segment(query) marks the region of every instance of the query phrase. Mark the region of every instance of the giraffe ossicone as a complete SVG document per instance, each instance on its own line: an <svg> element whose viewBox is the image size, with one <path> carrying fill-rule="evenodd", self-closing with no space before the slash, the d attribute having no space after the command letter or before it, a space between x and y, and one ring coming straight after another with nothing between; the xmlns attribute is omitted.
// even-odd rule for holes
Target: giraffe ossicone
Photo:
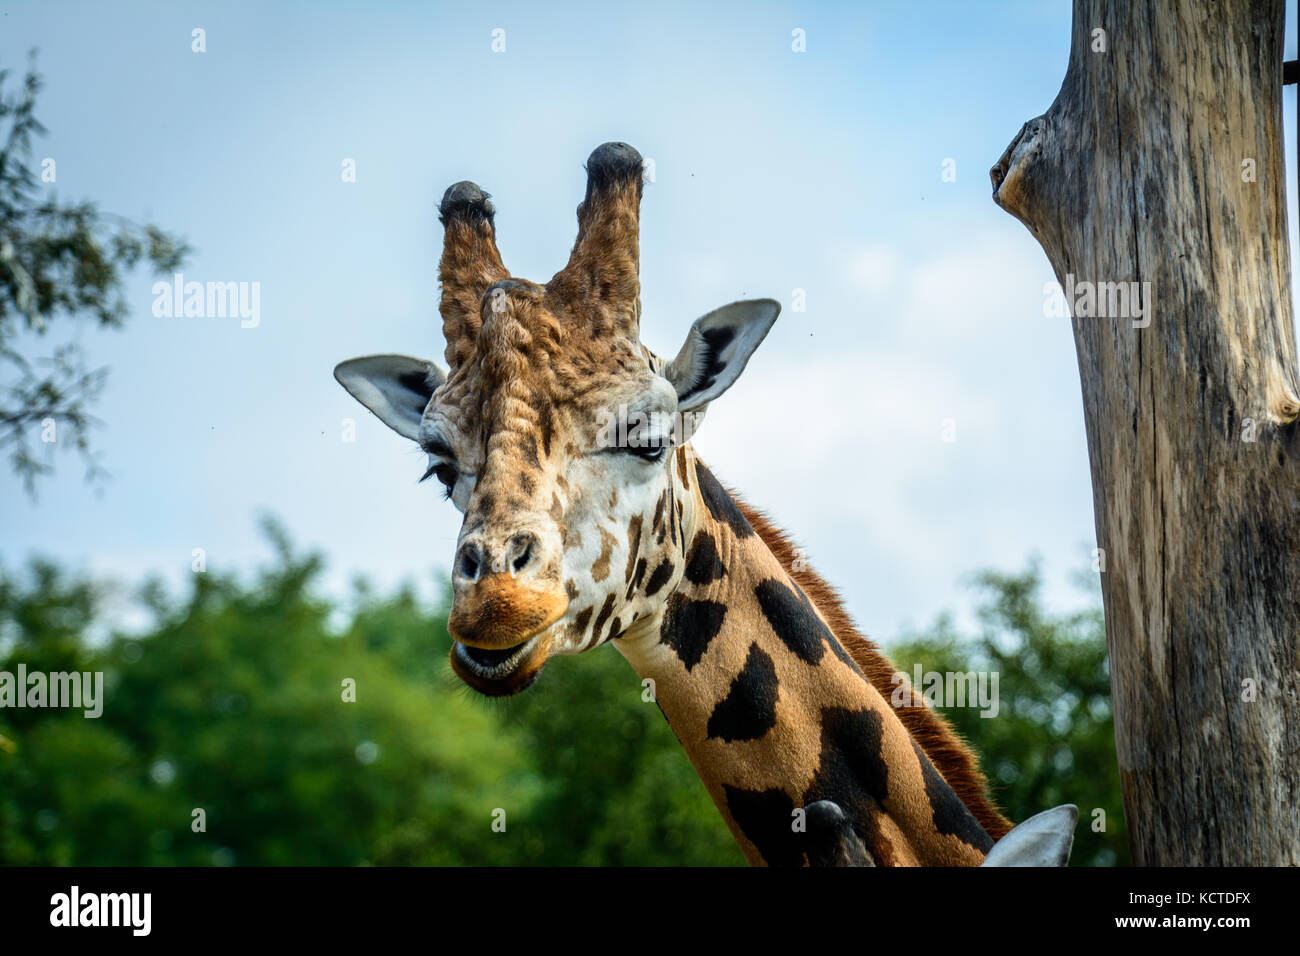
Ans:
<svg viewBox="0 0 1300 956"><path fill-rule="evenodd" d="M1012 826L989 801L974 756L919 695L891 707L894 666L852 626L834 591L812 572L781 533L727 491L694 454L690 440L710 405L735 382L777 318L780 304L769 299L732 302L694 321L676 357L663 359L640 343L639 220L643 184L641 156L625 143L606 143L590 155L575 244L566 265L543 285L509 275L496 246L495 209L488 193L469 181L450 186L438 208L445 235L439 269L446 372L429 360L378 354L342 362L334 376L360 403L429 456L424 478L436 478L463 518L452 560L451 668L469 686L492 697L519 693L537 679L549 658L612 643L642 679L628 684L630 693L649 687L747 858L754 864L978 865ZM1062 829L1060 814L1044 825Z"/></svg>

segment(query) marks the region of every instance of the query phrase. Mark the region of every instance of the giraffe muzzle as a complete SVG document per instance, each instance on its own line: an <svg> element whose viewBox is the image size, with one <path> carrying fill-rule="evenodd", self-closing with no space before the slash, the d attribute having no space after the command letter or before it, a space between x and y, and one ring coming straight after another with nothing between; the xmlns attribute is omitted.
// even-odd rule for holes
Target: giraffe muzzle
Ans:
<svg viewBox="0 0 1300 956"><path fill-rule="evenodd" d="M553 637L548 633L541 633L514 647L496 650L483 649L455 641L450 656L452 670L462 682L485 696L500 697L516 694L528 687L537 679L550 653Z"/></svg>
<svg viewBox="0 0 1300 956"><path fill-rule="evenodd" d="M447 628L454 641L451 656L452 671L472 688L490 696L503 696L519 692L535 680L550 653L552 637L548 630L567 612L569 601L566 592L527 584L507 572L496 572L457 588Z"/></svg>
<svg viewBox="0 0 1300 956"><path fill-rule="evenodd" d="M552 625L563 616L570 600L564 590L525 583L510 573L499 572L491 574L456 590L448 625L449 632L456 641L476 648L499 651L515 648Z"/></svg>
<svg viewBox="0 0 1300 956"><path fill-rule="evenodd" d="M467 685L485 696L500 697L516 694L528 687L537 679L550 653L552 638L548 632L534 636L517 647L499 650L488 650L454 642L450 657L453 672Z"/></svg>

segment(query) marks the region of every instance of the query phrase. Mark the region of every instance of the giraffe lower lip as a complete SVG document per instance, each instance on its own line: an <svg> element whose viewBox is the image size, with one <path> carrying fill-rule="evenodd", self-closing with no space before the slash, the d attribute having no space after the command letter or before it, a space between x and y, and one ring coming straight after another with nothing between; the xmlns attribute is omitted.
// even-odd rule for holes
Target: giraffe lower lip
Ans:
<svg viewBox="0 0 1300 956"><path fill-rule="evenodd" d="M478 677L484 679L499 679L510 675L527 657L537 640L536 636L527 641L511 648L499 649L488 649L469 646L456 641L455 652L461 664Z"/></svg>

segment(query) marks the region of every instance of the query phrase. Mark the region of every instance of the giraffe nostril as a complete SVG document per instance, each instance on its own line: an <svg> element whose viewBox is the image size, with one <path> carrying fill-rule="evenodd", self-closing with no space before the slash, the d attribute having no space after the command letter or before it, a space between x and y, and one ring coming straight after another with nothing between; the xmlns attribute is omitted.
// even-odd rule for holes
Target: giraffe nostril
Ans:
<svg viewBox="0 0 1300 956"><path fill-rule="evenodd" d="M513 573L517 574L527 568L532 561L535 553L537 540L533 534L521 534L513 537L510 542L510 548L514 556L510 563L511 568Z"/></svg>
<svg viewBox="0 0 1300 956"><path fill-rule="evenodd" d="M531 546L527 545L522 553L514 560L513 567L516 572L522 571L527 565L531 558Z"/></svg>
<svg viewBox="0 0 1300 956"><path fill-rule="evenodd" d="M461 576L471 581L476 580L481 564L481 555L477 546L471 543L465 545L461 550L458 566L458 571Z"/></svg>

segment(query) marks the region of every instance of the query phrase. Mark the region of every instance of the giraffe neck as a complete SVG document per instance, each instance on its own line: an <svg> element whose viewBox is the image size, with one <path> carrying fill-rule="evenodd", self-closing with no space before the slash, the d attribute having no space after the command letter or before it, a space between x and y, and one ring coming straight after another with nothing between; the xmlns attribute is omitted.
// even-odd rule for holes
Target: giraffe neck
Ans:
<svg viewBox="0 0 1300 956"><path fill-rule="evenodd" d="M812 859L812 812L796 812L824 800L833 801L842 810L872 861L881 865L978 865L993 842L916 743L886 699L863 674L823 617L746 519L740 508L704 465L683 449L674 472L686 561L673 575L662 613L639 621L615 643L641 677L653 679L655 698L749 862L784 866Z"/></svg>

